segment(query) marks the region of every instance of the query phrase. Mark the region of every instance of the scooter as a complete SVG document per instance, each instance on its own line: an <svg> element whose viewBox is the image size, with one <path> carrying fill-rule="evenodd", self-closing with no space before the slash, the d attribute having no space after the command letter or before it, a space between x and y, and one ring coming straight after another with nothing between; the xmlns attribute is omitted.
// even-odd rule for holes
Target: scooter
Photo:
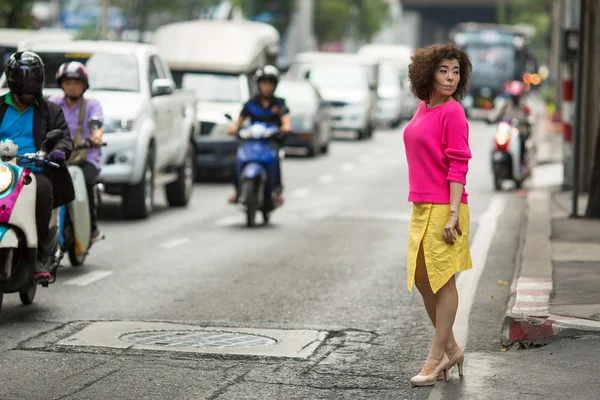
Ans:
<svg viewBox="0 0 600 400"><path fill-rule="evenodd" d="M95 199L88 199L88 195L83 171L79 165L70 165L68 168L73 183L75 195L75 199L71 202L61 207L59 213L59 241L61 253L60 258L67 254L70 262L73 267L78 267L84 264L86 258L93 243L91 240L91 230L89 210L89 201L98 201L101 190L100 184L96 184L94 188ZM91 118L88 122L91 131L93 132L102 126L102 122L96 118ZM74 145L73 150L88 149L94 148L92 144L89 140L81 144ZM102 235L98 240L105 239Z"/></svg>
<svg viewBox="0 0 600 400"><path fill-rule="evenodd" d="M492 167L494 186L496 191L501 191L503 180L513 180L517 188L521 188L524 181L530 175L530 171L528 167L528 158L527 156L530 143L527 139L523 147L521 143L523 133L519 128L519 120L514 119L511 121L506 120L498 123L496 128L496 132L494 136L491 154L492 158ZM523 150L525 152L523 165L521 165L520 155Z"/></svg>
<svg viewBox="0 0 600 400"><path fill-rule="evenodd" d="M269 223L271 214L278 206L274 204L273 197L275 186L275 176L279 152L278 148L271 143L278 138L279 128L261 123L254 123L246 128L241 129L238 133L238 137L243 141L237 151L236 164L240 185L240 197L238 203L240 207L246 214L247 226L251 227L255 225L257 212L261 211L265 225Z"/></svg>
<svg viewBox="0 0 600 400"><path fill-rule="evenodd" d="M61 130L54 130L48 133L40 151L17 156L18 147L12 140L4 140L0 142L0 309L4 293L11 293L18 292L22 303L26 305L32 304L36 293L37 285L33 278L33 268L37 259L38 243L35 212L37 183L35 176L31 170L32 166L47 166L58 169L59 165L47 160L47 153L64 134ZM42 286L46 287L56 279L56 271L61 261L56 256L58 248L58 208L52 211L47 242L49 256L45 267L53 277L48 281L41 282Z"/></svg>

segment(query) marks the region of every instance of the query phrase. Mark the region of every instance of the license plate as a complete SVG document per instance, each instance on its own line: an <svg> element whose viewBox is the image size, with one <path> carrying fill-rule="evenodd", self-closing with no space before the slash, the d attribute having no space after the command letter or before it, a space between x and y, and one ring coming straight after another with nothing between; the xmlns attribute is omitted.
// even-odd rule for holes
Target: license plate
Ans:
<svg viewBox="0 0 600 400"><path fill-rule="evenodd" d="M333 132L335 137L347 138L351 138L356 136L356 132L351 130L336 130Z"/></svg>

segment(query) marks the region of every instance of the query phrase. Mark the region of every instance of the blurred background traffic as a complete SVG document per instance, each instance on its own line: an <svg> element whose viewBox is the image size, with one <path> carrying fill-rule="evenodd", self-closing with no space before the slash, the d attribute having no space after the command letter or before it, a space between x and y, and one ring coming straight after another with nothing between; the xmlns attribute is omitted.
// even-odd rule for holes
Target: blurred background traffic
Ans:
<svg viewBox="0 0 600 400"><path fill-rule="evenodd" d="M180 166L185 154L192 158L194 180L209 178L230 179L235 163L238 140L226 134L246 101L257 92L253 74L266 64L275 64L284 76L275 94L286 99L291 110L293 133L283 142L286 153L312 157L327 154L333 138L370 139L378 128L396 128L412 117L418 104L410 90L407 71L413 49L437 42L451 41L468 52L473 64L473 75L463 105L469 118L484 118L507 101L507 84L512 81L524 82L525 90L542 98L549 116L554 112L556 75L551 72L551 1L507 1L283 0L245 0L223 1L199 0L64 0L48 1L8 0L0 6L0 57L4 61L16 50L30 49L40 54L46 65L46 96L61 92L52 78L63 61L85 62L90 74L90 89L86 95L100 100L105 111L106 148L103 152L101 180L107 193L122 196L124 215L134 218L147 217L152 211L154 186L165 185L170 205L186 205L190 192ZM0 86L5 93L6 85L2 77Z"/></svg>

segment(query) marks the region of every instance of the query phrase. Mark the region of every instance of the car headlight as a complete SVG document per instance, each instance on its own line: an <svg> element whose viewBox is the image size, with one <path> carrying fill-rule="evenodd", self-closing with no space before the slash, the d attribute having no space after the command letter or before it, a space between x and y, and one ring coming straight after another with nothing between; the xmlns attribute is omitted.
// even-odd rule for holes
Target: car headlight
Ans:
<svg viewBox="0 0 600 400"><path fill-rule="evenodd" d="M10 188L13 182L13 173L11 169L5 164L0 164L0 193L3 193Z"/></svg>

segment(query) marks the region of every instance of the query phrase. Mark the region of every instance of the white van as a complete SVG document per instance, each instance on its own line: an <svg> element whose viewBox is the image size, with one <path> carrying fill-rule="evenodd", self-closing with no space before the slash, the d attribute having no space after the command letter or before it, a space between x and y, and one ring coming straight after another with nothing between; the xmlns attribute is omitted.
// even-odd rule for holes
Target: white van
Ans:
<svg viewBox="0 0 600 400"><path fill-rule="evenodd" d="M400 119L411 119L415 112L418 102L410 90L410 83L408 77L408 67L411 62L411 57L413 50L410 46L402 45L380 44L367 44L360 48L358 53L367 56L377 59L381 63L387 65L386 70L391 67L395 68L399 76L400 86L396 91L391 86L395 80L388 73L384 83L382 78L378 89L379 95L379 120L385 122L391 115L389 111L397 107L396 102L400 102Z"/></svg>
<svg viewBox="0 0 600 400"><path fill-rule="evenodd" d="M254 89L252 78L257 69L267 64L273 64L279 52L280 36L276 29L270 25L256 22L244 21L230 21L200 20L170 24L163 26L157 30L154 36L154 43L168 63L178 87L195 90L197 99L197 114L200 124L200 132L194 139L196 154L195 160L196 170L199 175L232 175L234 166L238 140L227 135L227 131L233 122L224 116L228 114L233 120L237 119L244 104L252 96Z"/></svg>
<svg viewBox="0 0 600 400"><path fill-rule="evenodd" d="M359 140L371 137L375 128L377 105L377 91L379 76L379 63L372 58L355 54L345 53L306 52L296 55L287 75L297 79L309 79L319 90L323 98L331 106L332 122L332 128L336 133L354 132Z"/></svg>
<svg viewBox="0 0 600 400"><path fill-rule="evenodd" d="M3 29L0 29L0 76L3 73L5 64L10 56L17 51L19 47L30 41L62 41L73 40L73 34L61 30L49 29L36 30L18 29L7 28Z"/></svg>

